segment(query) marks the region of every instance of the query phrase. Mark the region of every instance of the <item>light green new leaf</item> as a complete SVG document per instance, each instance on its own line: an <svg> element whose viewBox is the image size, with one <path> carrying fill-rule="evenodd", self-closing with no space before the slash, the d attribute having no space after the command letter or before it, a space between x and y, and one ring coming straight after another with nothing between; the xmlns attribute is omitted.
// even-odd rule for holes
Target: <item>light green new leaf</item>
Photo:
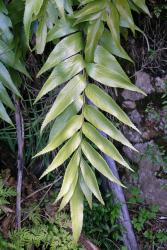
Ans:
<svg viewBox="0 0 167 250"><path fill-rule="evenodd" d="M77 114L81 109L83 105L83 99L80 95L80 97L62 112L56 119L54 123L50 132L49 138L49 142L50 141L60 133L64 128L71 118L73 116Z"/></svg>
<svg viewBox="0 0 167 250"><path fill-rule="evenodd" d="M74 76L84 69L85 65L83 58L80 54L77 54L67 59L56 66L53 70L51 74L43 86L37 97L35 101L36 102L43 96L58 86L65 82L69 80Z"/></svg>
<svg viewBox="0 0 167 250"><path fill-rule="evenodd" d="M80 174L79 183L82 191L88 203L90 208L92 209L92 193L85 182L83 178L82 174Z"/></svg>
<svg viewBox="0 0 167 250"><path fill-rule="evenodd" d="M52 68L58 64L62 61L71 56L81 51L83 48L82 36L80 32L78 32L76 33L71 35L61 40L55 47L49 56L47 60L39 72L37 76L41 75L42 74L48 70Z"/></svg>
<svg viewBox="0 0 167 250"><path fill-rule="evenodd" d="M69 190L64 196L62 200L60 205L59 210L60 211L67 205L71 198L75 190L78 180L78 171L77 171L74 179L71 185Z"/></svg>
<svg viewBox="0 0 167 250"><path fill-rule="evenodd" d="M76 115L71 118L64 128L58 135L54 136L47 146L36 155L33 157L36 157L49 152L55 149L59 146L65 141L73 136L81 127L83 122L83 118L82 115Z"/></svg>
<svg viewBox="0 0 167 250"><path fill-rule="evenodd" d="M23 19L25 32L26 37L27 45L29 45L30 31L31 24L33 20L34 15L37 16L43 4L43 1L45 0L26 0L25 6L24 17L24 21Z"/></svg>
<svg viewBox="0 0 167 250"><path fill-rule="evenodd" d="M86 157L92 165L95 168L102 174L111 181L116 183L122 186L123 186L119 180L114 176L108 165L101 155L85 140L83 140L81 146L83 152Z"/></svg>
<svg viewBox="0 0 167 250"><path fill-rule="evenodd" d="M88 4L80 10L75 12L74 14L74 18L79 19L85 17L89 15L100 11L101 12L106 6L106 1L104 0L97 0Z"/></svg>
<svg viewBox="0 0 167 250"><path fill-rule="evenodd" d="M13 110L15 110L15 108L6 90L0 81L0 101L2 101L2 103L3 103L8 107Z"/></svg>
<svg viewBox="0 0 167 250"><path fill-rule="evenodd" d="M104 65L90 63L86 65L86 70L89 76L94 79L94 80L99 82L110 87L121 88L133 91L140 93L145 94L143 91L130 82L130 80L126 79L126 78L114 69L111 67L110 69L103 66Z"/></svg>
<svg viewBox="0 0 167 250"><path fill-rule="evenodd" d="M120 44L120 27L119 29L120 24L120 20L118 12L116 8L113 3L110 2L108 5L108 11L107 20L107 24L112 34L112 36L116 44Z"/></svg>
<svg viewBox="0 0 167 250"><path fill-rule="evenodd" d="M106 134L110 136L112 138L118 141L124 145L125 145L136 151L137 151L132 145L124 136L112 123L109 119L108 119L97 109L91 105L86 105L84 108L84 116L86 119L88 121L97 128L102 131Z"/></svg>
<svg viewBox="0 0 167 250"><path fill-rule="evenodd" d="M77 99L86 87L86 82L83 76L81 75L77 75L63 88L57 97L52 107L49 112L48 112L44 121L41 128L41 131L45 128L47 124L53 120L65 110L71 103Z"/></svg>
<svg viewBox="0 0 167 250"><path fill-rule="evenodd" d="M110 30L104 29L103 35L102 36L100 40L100 44L111 53L117 56L125 59L131 62L133 62L131 58L130 58L126 52L122 47L122 46L115 43L113 37L112 39L112 34L108 31Z"/></svg>
<svg viewBox="0 0 167 250"><path fill-rule="evenodd" d="M86 62L93 62L94 56L94 52L100 38L103 32L104 28L103 24L100 19L98 19L96 20L91 22L91 23L88 27L87 33L87 37L85 51L85 58Z"/></svg>
<svg viewBox="0 0 167 250"><path fill-rule="evenodd" d="M13 125L13 124L10 118L7 113L5 108L1 101L0 102L0 118L10 124Z"/></svg>
<svg viewBox="0 0 167 250"><path fill-rule="evenodd" d="M69 141L61 148L52 162L48 167L45 172L44 172L40 178L42 178L46 175L52 171L56 169L64 163L72 154L79 146L81 142L81 134L79 133L75 133Z"/></svg>
<svg viewBox="0 0 167 250"><path fill-rule="evenodd" d="M104 111L109 113L115 117L122 122L139 132L135 125L134 125L126 114L116 103L111 96L110 96L101 89L95 85L93 84L89 84L86 89L85 92L87 97L99 108Z"/></svg>
<svg viewBox="0 0 167 250"><path fill-rule="evenodd" d="M18 96L20 97L21 96L18 90L13 82L9 73L5 66L0 62L0 81L10 90Z"/></svg>
<svg viewBox="0 0 167 250"><path fill-rule="evenodd" d="M0 41L0 61L9 66L15 69L24 74L28 77L31 78L25 67L18 58L16 58L15 54L12 50L12 49L9 45L5 43L1 40Z"/></svg>
<svg viewBox="0 0 167 250"><path fill-rule="evenodd" d="M102 12L99 12L95 13L85 16L81 18L77 19L76 20L73 25L74 26L80 23L87 22L89 21L90 22L98 19L101 18L102 14Z"/></svg>
<svg viewBox="0 0 167 250"><path fill-rule="evenodd" d="M72 223L73 237L75 242L77 242L81 233L82 228L83 224L83 210L84 206L83 201L83 194L79 185L79 183L77 183L76 187L71 200L70 203L70 207Z"/></svg>
<svg viewBox="0 0 167 250"><path fill-rule="evenodd" d="M132 170L128 164L123 158L113 144L114 143L112 143L101 135L96 129L97 128L93 127L90 123L85 122L83 125L82 130L86 137L94 143L101 151L109 156L114 160L121 164L127 168Z"/></svg>
<svg viewBox="0 0 167 250"><path fill-rule="evenodd" d="M56 22L54 26L48 33L47 38L47 42L52 41L58 38L60 38L75 32L78 31L77 27L75 27L74 28L72 19L67 18L64 20L65 19L60 19Z"/></svg>
<svg viewBox="0 0 167 250"><path fill-rule="evenodd" d="M91 191L99 201L103 204L104 204L104 202L101 195L97 181L96 177L94 173L90 167L82 157L80 164L81 171L83 176L83 178L86 184Z"/></svg>
<svg viewBox="0 0 167 250"><path fill-rule="evenodd" d="M127 0L118 0L114 1L114 2L118 10L121 17L126 20L133 33L135 32L135 26L131 12L129 4Z"/></svg>
<svg viewBox="0 0 167 250"><path fill-rule="evenodd" d="M76 174L76 173L78 170L79 165L80 161L80 152L77 150L72 157L66 169L65 174L63 180L62 186L60 191L57 197L55 202L56 202L64 196L69 190L75 178Z"/></svg>
<svg viewBox="0 0 167 250"><path fill-rule="evenodd" d="M133 0L133 1L136 5L137 6L141 9L147 14L150 16L151 16L149 11L145 3L145 0Z"/></svg>

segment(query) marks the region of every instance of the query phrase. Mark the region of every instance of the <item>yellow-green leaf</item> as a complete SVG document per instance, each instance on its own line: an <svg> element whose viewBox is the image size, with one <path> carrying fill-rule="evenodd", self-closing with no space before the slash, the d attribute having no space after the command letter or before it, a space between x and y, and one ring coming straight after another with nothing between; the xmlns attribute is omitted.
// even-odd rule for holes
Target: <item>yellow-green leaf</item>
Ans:
<svg viewBox="0 0 167 250"><path fill-rule="evenodd" d="M92 193L85 182L83 178L82 174L80 174L79 183L82 191L88 203L90 208L92 209Z"/></svg>
<svg viewBox="0 0 167 250"><path fill-rule="evenodd" d="M90 123L86 122L85 122L82 127L82 130L86 137L94 143L101 151L109 156L114 160L121 164L127 168L132 170L129 165L123 158L113 144L114 143L112 143L101 135Z"/></svg>

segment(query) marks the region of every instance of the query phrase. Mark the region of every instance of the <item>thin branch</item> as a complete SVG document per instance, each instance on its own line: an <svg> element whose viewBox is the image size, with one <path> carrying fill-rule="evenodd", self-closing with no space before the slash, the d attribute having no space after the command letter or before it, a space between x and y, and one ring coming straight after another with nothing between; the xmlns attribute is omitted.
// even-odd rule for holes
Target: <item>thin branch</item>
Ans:
<svg viewBox="0 0 167 250"><path fill-rule="evenodd" d="M17 141L18 148L17 165L17 188L16 207L16 228L19 229L21 228L21 201L22 183L23 174L24 164L24 159L23 155L24 147L24 125L23 118L20 106L20 104L19 100L15 98L15 109L16 107L15 116L16 125Z"/></svg>

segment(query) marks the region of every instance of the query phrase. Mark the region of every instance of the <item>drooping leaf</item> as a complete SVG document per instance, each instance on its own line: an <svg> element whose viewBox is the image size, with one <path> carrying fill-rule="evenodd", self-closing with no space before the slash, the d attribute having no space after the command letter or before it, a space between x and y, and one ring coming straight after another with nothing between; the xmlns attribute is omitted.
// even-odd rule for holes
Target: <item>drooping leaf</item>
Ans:
<svg viewBox="0 0 167 250"><path fill-rule="evenodd" d="M78 170L80 159L80 155L79 151L76 151L72 157L66 169L65 174L63 180L62 186L60 191L57 197L56 202L64 196L69 190L74 180L75 179L76 173Z"/></svg>
<svg viewBox="0 0 167 250"><path fill-rule="evenodd" d="M83 59L83 57L79 54L73 56L58 64L53 70L51 74L43 86L36 99L36 102L43 96L58 86L65 82L69 80L74 76L84 69L85 65Z"/></svg>
<svg viewBox="0 0 167 250"><path fill-rule="evenodd" d="M5 66L0 62L0 81L10 90L18 96L20 96L20 94L18 90L13 82L9 73Z"/></svg>
<svg viewBox="0 0 167 250"><path fill-rule="evenodd" d="M90 123L85 122L83 125L82 130L86 137L94 143L101 151L109 156L114 160L121 164L127 168L132 170L128 164L123 158L113 144L114 143L112 143L101 135Z"/></svg>
<svg viewBox="0 0 167 250"><path fill-rule="evenodd" d="M79 185L79 183L77 183L76 187L71 200L70 203L71 216L72 222L73 237L75 242L77 242L81 233L83 222L83 194Z"/></svg>
<svg viewBox="0 0 167 250"><path fill-rule="evenodd" d="M13 110L15 110L15 108L6 90L0 81L0 101L6 105L8 107Z"/></svg>
<svg viewBox="0 0 167 250"><path fill-rule="evenodd" d="M120 16L126 20L133 33L135 32L135 26L131 12L129 4L127 0L118 0L114 1L114 2L119 12Z"/></svg>
<svg viewBox="0 0 167 250"><path fill-rule="evenodd" d="M71 118L64 128L58 135L54 136L47 146L41 151L36 155L33 157L36 157L49 152L55 149L59 146L65 141L73 136L75 132L76 132L80 129L82 125L83 119L82 115L76 115Z"/></svg>
<svg viewBox="0 0 167 250"><path fill-rule="evenodd" d="M94 80L99 82L110 87L121 88L133 91L140 93L145 94L143 91L130 82L131 81L127 79L118 72L111 68L112 69L107 68L102 65L98 64L89 63L86 67L86 70L89 76L94 79Z"/></svg>
<svg viewBox="0 0 167 250"><path fill-rule="evenodd" d="M92 23L88 26L87 37L87 38L85 50L85 58L86 62L93 62L94 56L94 52L100 38L103 32L104 27L103 24L100 19L97 19L97 20L90 22Z"/></svg>
<svg viewBox="0 0 167 250"><path fill-rule="evenodd" d="M81 146L83 152L85 156L89 161L97 170L111 181L116 183L120 185L122 185L118 179L114 176L108 165L101 155L85 140L83 140Z"/></svg>
<svg viewBox="0 0 167 250"><path fill-rule="evenodd" d="M76 33L71 35L63 39L56 45L54 49L49 56L47 60L39 72L37 76L41 75L42 74L48 70L52 68L62 61L71 56L79 52L83 49L82 37L80 32L78 32Z"/></svg>
<svg viewBox="0 0 167 250"><path fill-rule="evenodd" d="M64 163L72 154L79 146L81 142L81 134L79 133L77 133L73 135L71 139L69 139L67 143L61 148L52 162L45 171L42 175L41 178L42 178L47 174L56 169Z"/></svg>
<svg viewBox="0 0 167 250"><path fill-rule="evenodd" d="M83 76L81 75L77 75L63 88L57 97L52 107L49 112L48 112L44 121L43 122L41 129L41 131L45 128L47 124L53 120L65 110L71 103L77 99L86 87L86 82Z"/></svg>
<svg viewBox="0 0 167 250"><path fill-rule="evenodd" d="M59 210L60 211L66 206L71 199L76 187L78 180L78 171L77 171L74 179L71 185L69 190L64 196L62 200L60 205Z"/></svg>
<svg viewBox="0 0 167 250"><path fill-rule="evenodd" d="M87 104L84 108L84 116L86 119L88 121L97 128L102 131L106 134L110 136L112 138L118 141L124 145L125 145L136 151L136 150L132 145L124 136L112 123L112 122L103 115L99 110L92 106L88 105Z"/></svg>
<svg viewBox="0 0 167 250"><path fill-rule="evenodd" d="M96 177L94 173L90 167L83 158L82 158L80 162L80 166L83 177L84 180L88 187L98 200L103 204L104 204L104 202L101 195L97 181Z"/></svg>
<svg viewBox="0 0 167 250"><path fill-rule="evenodd" d="M83 178L82 174L80 174L79 183L82 191L91 209L92 209L92 193L85 182Z"/></svg>
<svg viewBox="0 0 167 250"><path fill-rule="evenodd" d="M53 28L48 32L47 38L47 42L66 36L77 31L78 31L77 27L75 27L74 28L72 19L66 18L65 20L63 19L58 20L55 24Z"/></svg>
<svg viewBox="0 0 167 250"><path fill-rule="evenodd" d="M33 20L34 15L37 16L43 4L43 0L26 0L25 6L24 17L24 21L23 19L25 32L27 44L29 45L30 31L31 24Z"/></svg>
<svg viewBox="0 0 167 250"><path fill-rule="evenodd" d="M89 84L86 89L85 92L87 97L99 108L104 111L109 113L115 117L122 122L131 127L137 131L139 131L138 130L135 125L134 125L126 114L116 103L112 98L111 96L110 96L101 89L95 85L93 84Z"/></svg>
<svg viewBox="0 0 167 250"><path fill-rule="evenodd" d="M100 44L111 53L117 56L125 59L131 62L133 62L131 58L129 57L127 53L123 48L122 46L115 43L113 37L112 39L112 34L108 31L110 30L104 29L103 35L102 36L100 40Z"/></svg>
<svg viewBox="0 0 167 250"><path fill-rule="evenodd" d="M62 131L71 118L71 117L75 115L79 112L83 105L83 99L80 95L80 97L62 112L61 115L58 116L55 121L50 132L49 141L50 141Z"/></svg>
<svg viewBox="0 0 167 250"><path fill-rule="evenodd" d="M1 101L0 102L0 118L10 124L13 125L13 124L10 118L7 113L5 108Z"/></svg>
<svg viewBox="0 0 167 250"><path fill-rule="evenodd" d="M133 1L136 5L137 6L141 9L147 14L150 16L151 16L149 11L145 3L145 0L133 0Z"/></svg>

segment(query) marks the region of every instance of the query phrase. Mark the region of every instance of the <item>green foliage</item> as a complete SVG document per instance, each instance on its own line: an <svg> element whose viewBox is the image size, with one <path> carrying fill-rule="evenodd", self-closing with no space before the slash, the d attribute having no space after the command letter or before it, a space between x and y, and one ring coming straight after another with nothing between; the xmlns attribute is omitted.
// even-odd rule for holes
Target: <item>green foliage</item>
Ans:
<svg viewBox="0 0 167 250"><path fill-rule="evenodd" d="M116 249L117 244L119 243L119 247L120 247L122 240L122 236L121 238L123 228L118 224L118 220L120 211L121 204L114 204L113 202L113 198L111 194L107 194L104 198L105 203L105 207L95 201L93 203L92 209L91 211L86 203L85 207L84 222L83 230L88 237L98 246L102 249L105 250Z"/></svg>
<svg viewBox="0 0 167 250"><path fill-rule="evenodd" d="M73 242L72 237L68 232L67 229L68 225L69 227L68 216L62 213L61 213L56 216L54 221L48 221L50 220L45 221L45 222L41 220L38 211L35 211L35 214L31 215L30 218L32 220L32 224L27 226L22 227L20 230L16 230L11 232L8 240L3 239L1 235L0 237L1 241L0 242L0 249L7 250L29 250L33 248L31 247L38 247L36 248L42 247L40 248L44 250L47 249L51 250L55 249L62 250L83 250L80 246ZM38 216L38 221L37 219Z"/></svg>
<svg viewBox="0 0 167 250"><path fill-rule="evenodd" d="M99 190L94 170L94 167L113 182L120 183L112 173L107 164L102 158L98 150L108 155L116 161L126 167L130 169L129 164L125 161L112 142L112 138L135 150L131 144L115 126L107 119L103 113L107 112L125 124L134 129L137 130L126 114L104 90L102 86L108 86L114 88L121 88L126 89L144 94L141 90L132 83L118 62L114 55L132 61L121 46L121 28L130 29L134 34L137 29L132 16L131 10L141 11L150 14L144 2L133 0L130 5L128 0L122 1L97 0L91 1L37 1L31 1L27 0L25 5L24 18L24 27L27 45L31 46L31 38L34 33L36 37L36 42L35 49L38 54L42 54L48 42L54 42L54 47L41 69L38 73L38 77L50 70L51 72L38 95L35 102L39 101L45 95L59 86L62 87L52 106L44 119L41 129L41 134L49 123L54 127L51 130L49 144L35 156L39 156L50 152L58 148L59 151L51 163L41 177L42 177L61 166L69 157L70 160L66 170L62 187L56 201L62 199L60 206L60 211L70 201L73 232L75 241L77 241L82 228L84 195L91 207L92 193L102 204L104 203ZM96 105L97 110L89 105L87 98ZM104 138L97 129L102 131L107 134L110 138ZM94 82L98 82L103 85L97 86Z"/></svg>
<svg viewBox="0 0 167 250"><path fill-rule="evenodd" d="M5 184L4 184L2 179L0 176L0 213L4 212L3 211L3 206L10 204L10 199L11 197L16 196L16 192L14 188L5 186Z"/></svg>
<svg viewBox="0 0 167 250"><path fill-rule="evenodd" d="M18 82L18 77L13 81L17 71L29 77L22 61L28 48L36 51L37 54L43 54L48 42L52 42L54 47L37 75L38 78L47 71L51 71L37 97L35 103L52 91L56 97L41 126L41 134L48 125L52 126L47 146L35 156L39 156L58 149L56 156L43 174L42 177L61 166L68 160L68 164L61 190L56 201L61 199L60 210L70 201L73 233L76 242L81 232L83 220L83 205L85 196L91 207L92 199L92 193L103 204L103 200L99 189L94 171L94 167L110 180L120 185L122 185L113 174L107 164L101 156L101 152L106 154L125 167L131 169L113 143L113 139L135 150L133 146L104 114L108 113L121 122L138 131L138 130L126 114L109 94L104 91L105 87L126 89L146 94L133 84L117 60L115 56L132 61L121 45L122 28L127 31L131 30L133 34L140 29L135 25L132 14L132 10L138 12L142 11L149 14L145 1L131 0L119 0L115 1L109 0L71 1L67 0L30 0L20 1L14 0L4 5L1 0L1 14L7 21L0 23L2 33L0 39L0 81L2 81L2 90L4 94L0 96L0 117L10 123L12 123L3 105L14 108L4 89L7 88L18 97L20 95L14 81ZM88 98L96 106L96 110L87 102ZM100 130L107 134L109 138L104 138L99 132ZM21 32L23 26L25 32ZM54 90L59 87L58 92Z"/></svg>

